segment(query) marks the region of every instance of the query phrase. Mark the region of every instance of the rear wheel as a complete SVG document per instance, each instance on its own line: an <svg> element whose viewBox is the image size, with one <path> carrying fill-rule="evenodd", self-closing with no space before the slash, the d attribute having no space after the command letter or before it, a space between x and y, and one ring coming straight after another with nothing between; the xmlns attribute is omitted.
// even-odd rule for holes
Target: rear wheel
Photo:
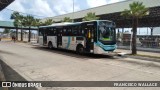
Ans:
<svg viewBox="0 0 160 90"><path fill-rule="evenodd" d="M49 42L48 47L49 49L53 49L53 46L51 42Z"/></svg>
<svg viewBox="0 0 160 90"><path fill-rule="evenodd" d="M79 54L83 54L84 52L84 48L81 44L79 47L78 45L76 52Z"/></svg>

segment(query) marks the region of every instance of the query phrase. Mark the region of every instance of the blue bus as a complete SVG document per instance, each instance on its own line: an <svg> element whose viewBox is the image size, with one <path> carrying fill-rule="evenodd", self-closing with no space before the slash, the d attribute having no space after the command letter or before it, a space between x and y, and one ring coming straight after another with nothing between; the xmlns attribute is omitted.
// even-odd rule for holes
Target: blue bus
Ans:
<svg viewBox="0 0 160 90"><path fill-rule="evenodd" d="M102 54L106 54L112 52L116 49L116 38L115 23L111 21L107 20L92 20L94 21L90 21L71 23L57 23L47 26L40 26L39 29L39 44L44 46L48 46L50 48L58 48L63 49L76 51L76 52L81 54L84 53Z"/></svg>

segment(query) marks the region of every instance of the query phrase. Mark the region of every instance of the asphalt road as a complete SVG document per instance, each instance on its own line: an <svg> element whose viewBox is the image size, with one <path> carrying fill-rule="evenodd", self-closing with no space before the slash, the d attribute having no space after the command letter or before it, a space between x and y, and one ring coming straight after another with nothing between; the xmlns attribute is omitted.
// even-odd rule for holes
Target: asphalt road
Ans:
<svg viewBox="0 0 160 90"><path fill-rule="evenodd" d="M6 80L13 81L160 81L160 64L159 62L155 62L136 59L134 59L127 57L112 57L101 55L78 55L74 52L62 50L50 50L46 48L27 44L22 43L4 42L0 42L0 57L2 61L1 63L4 70L3 69L6 79ZM101 88L95 87L97 88L84 88L86 87L80 88L71 87L69 88L37 88L42 90L46 89L47 90L81 90L102 90L100 89L109 90L159 90L160 88L147 87L135 88L124 87L119 88L117 87L111 88L112 87ZM14 88L13 90L19 90ZM35 88L32 89L35 90Z"/></svg>

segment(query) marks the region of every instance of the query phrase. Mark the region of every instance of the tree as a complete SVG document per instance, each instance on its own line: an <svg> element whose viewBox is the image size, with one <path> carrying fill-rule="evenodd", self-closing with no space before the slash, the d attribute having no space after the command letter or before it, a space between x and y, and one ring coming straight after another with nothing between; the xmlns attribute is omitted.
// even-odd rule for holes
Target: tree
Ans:
<svg viewBox="0 0 160 90"><path fill-rule="evenodd" d="M132 41L132 54L137 54L136 41L137 35L135 34L137 34L138 20L140 18L148 14L149 11L148 8L145 7L145 4L144 6L142 2L134 2L131 4L129 4L129 9L130 10L126 9L120 14L123 16L127 17L131 17L132 19L133 26L132 27L133 34Z"/></svg>
<svg viewBox="0 0 160 90"><path fill-rule="evenodd" d="M35 20L33 16L29 15L28 14L25 18L24 16L23 24L24 26L28 26L29 28L29 33L28 42L30 42L31 32L31 26L33 26L34 20Z"/></svg>
<svg viewBox="0 0 160 90"><path fill-rule="evenodd" d="M12 13L10 18L15 20L14 21L13 23L16 28L16 39L18 39L18 27L22 26L22 24L23 16L18 13L20 12L16 12L16 11ZM22 37L22 36L21 35L21 37ZM21 39L22 41L22 38Z"/></svg>
<svg viewBox="0 0 160 90"><path fill-rule="evenodd" d="M35 18L32 23L32 27L33 26L39 27L42 23L41 24L40 19L37 19Z"/></svg>
<svg viewBox="0 0 160 90"><path fill-rule="evenodd" d="M3 34L9 34L10 33L10 29L5 28L3 32Z"/></svg>
<svg viewBox="0 0 160 90"><path fill-rule="evenodd" d="M47 19L44 23L40 23L43 25L50 25L54 23L55 22L51 19Z"/></svg>
<svg viewBox="0 0 160 90"><path fill-rule="evenodd" d="M83 21L84 21L97 20L100 18L98 17L96 17L95 13L90 12L88 13L87 14L83 19Z"/></svg>
<svg viewBox="0 0 160 90"><path fill-rule="evenodd" d="M65 17L63 20L63 22L72 22L72 18L71 20L70 17Z"/></svg>

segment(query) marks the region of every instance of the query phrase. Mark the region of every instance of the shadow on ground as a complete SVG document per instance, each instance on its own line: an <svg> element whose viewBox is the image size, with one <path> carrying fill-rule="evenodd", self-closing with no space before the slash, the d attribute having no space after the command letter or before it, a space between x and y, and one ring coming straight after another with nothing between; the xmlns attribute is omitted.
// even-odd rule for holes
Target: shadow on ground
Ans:
<svg viewBox="0 0 160 90"><path fill-rule="evenodd" d="M8 65L6 63L1 60L0 59L0 63L3 69L4 74L6 81L28 81L20 75ZM38 90L35 88L9 88L9 90Z"/></svg>
<svg viewBox="0 0 160 90"><path fill-rule="evenodd" d="M56 53L63 55L74 57L79 58L83 58L83 60L92 59L92 60L97 59L101 59L109 61L107 60L111 61L110 60L114 61L112 60L116 61L126 63L137 65L139 65L145 67L154 67L159 68L160 66L152 63L152 62L147 62L147 63L131 60L123 60L123 59L131 56L123 56L119 57L115 56L116 57L106 55L92 54L88 54L80 55L78 54L74 51L65 50L61 49L55 49L51 50L45 47L32 47L32 48L45 51L48 52L52 52L53 54ZM143 60L142 58L142 61L152 61L150 60ZM157 62L159 63L159 61L154 61ZM151 60L153 61L153 59Z"/></svg>
<svg viewBox="0 0 160 90"><path fill-rule="evenodd" d="M59 54L67 56L69 56L77 58L81 58L92 59L96 59L103 58L116 59L112 56L107 55L95 54L84 54L82 55L78 54L74 51L61 49L52 49L52 50L48 48L44 47L32 47L32 48L45 51Z"/></svg>

